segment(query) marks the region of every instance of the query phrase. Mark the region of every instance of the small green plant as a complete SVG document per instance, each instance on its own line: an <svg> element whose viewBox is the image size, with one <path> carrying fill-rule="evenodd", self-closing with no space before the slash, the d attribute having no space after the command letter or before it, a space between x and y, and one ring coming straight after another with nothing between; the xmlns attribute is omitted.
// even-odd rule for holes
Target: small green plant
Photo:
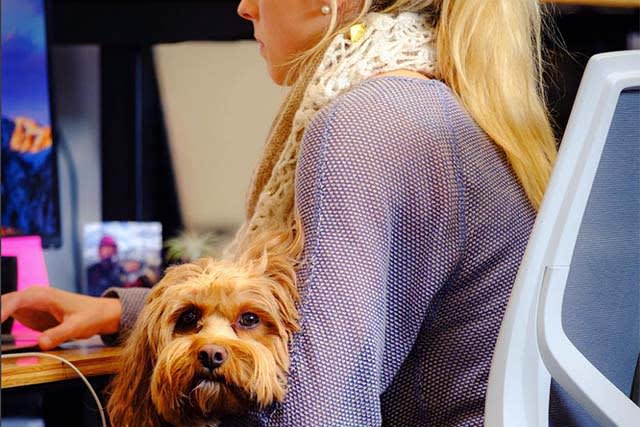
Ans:
<svg viewBox="0 0 640 427"><path fill-rule="evenodd" d="M166 255L167 261L172 262L191 262L203 257L214 257L218 255L219 251L219 244L221 240L218 236L212 233L200 233L193 231L184 230L178 236L167 240L164 245L167 250Z"/></svg>

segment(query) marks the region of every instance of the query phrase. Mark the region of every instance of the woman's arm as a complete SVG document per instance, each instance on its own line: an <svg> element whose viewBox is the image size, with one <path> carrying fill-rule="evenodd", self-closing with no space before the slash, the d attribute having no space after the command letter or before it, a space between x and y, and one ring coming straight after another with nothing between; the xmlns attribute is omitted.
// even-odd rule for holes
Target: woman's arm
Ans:
<svg viewBox="0 0 640 427"><path fill-rule="evenodd" d="M104 343L108 345L114 345L118 343L132 330L139 315L143 308L147 296L151 289L145 288L122 288L114 287L106 290L101 297L106 300L118 300L121 308L121 314L118 320L118 326L116 330L110 333L102 333L101 337Z"/></svg>
<svg viewBox="0 0 640 427"><path fill-rule="evenodd" d="M10 315L23 324L33 329L43 331L38 341L40 347L44 350L51 349L62 343L71 339L87 338L96 334L112 334L117 332L121 314L121 306L119 300L98 298L64 291L51 287L32 287L25 290L2 295L1 308L1 319L3 323Z"/></svg>
<svg viewBox="0 0 640 427"><path fill-rule="evenodd" d="M44 332L39 338L38 343L43 350L49 350L68 340L87 338L99 333L106 344L113 345L119 342L123 335L131 330L143 306L149 289L143 288L122 289L118 288L109 288L104 295L108 298L98 298L65 291L51 287L32 287L21 291L2 295L1 308L1 319L3 323L10 315L27 327Z"/></svg>

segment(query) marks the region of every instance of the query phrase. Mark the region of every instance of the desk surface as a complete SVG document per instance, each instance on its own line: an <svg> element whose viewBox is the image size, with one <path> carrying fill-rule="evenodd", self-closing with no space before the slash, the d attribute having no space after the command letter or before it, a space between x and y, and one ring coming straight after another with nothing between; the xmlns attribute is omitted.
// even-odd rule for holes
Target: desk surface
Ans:
<svg viewBox="0 0 640 427"><path fill-rule="evenodd" d="M77 374L65 364L52 358L27 356L27 357L7 359L2 359L1 388L3 389L21 386L39 384L78 378ZM70 361L87 377L112 374L116 372L120 351L119 347L106 347L102 345L98 338L94 337L93 339L82 341L72 347L44 352L62 357Z"/></svg>

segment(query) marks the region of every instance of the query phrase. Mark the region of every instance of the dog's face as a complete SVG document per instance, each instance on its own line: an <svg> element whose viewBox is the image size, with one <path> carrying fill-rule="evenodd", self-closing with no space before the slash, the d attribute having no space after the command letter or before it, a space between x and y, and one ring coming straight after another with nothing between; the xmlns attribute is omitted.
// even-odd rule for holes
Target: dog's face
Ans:
<svg viewBox="0 0 640 427"><path fill-rule="evenodd" d="M123 369L114 380L113 394L108 405L113 425L143 425L149 417L148 425L162 425L187 426L204 424L226 414L240 412L252 406L263 407L283 398L288 366L287 342L295 326L295 310L289 289L276 279L265 274L264 268L241 268L232 263L203 260L195 264L188 264L172 268L152 292L124 351Z"/></svg>

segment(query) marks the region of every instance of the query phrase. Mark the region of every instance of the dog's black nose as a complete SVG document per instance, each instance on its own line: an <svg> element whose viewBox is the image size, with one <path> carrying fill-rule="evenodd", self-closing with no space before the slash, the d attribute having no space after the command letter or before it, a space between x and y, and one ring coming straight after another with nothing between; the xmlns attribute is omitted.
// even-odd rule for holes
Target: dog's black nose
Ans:
<svg viewBox="0 0 640 427"><path fill-rule="evenodd" d="M204 367L212 371L222 365L226 360L228 355L226 349L223 347L218 345L208 344L200 348L198 355L198 359L202 365Z"/></svg>

